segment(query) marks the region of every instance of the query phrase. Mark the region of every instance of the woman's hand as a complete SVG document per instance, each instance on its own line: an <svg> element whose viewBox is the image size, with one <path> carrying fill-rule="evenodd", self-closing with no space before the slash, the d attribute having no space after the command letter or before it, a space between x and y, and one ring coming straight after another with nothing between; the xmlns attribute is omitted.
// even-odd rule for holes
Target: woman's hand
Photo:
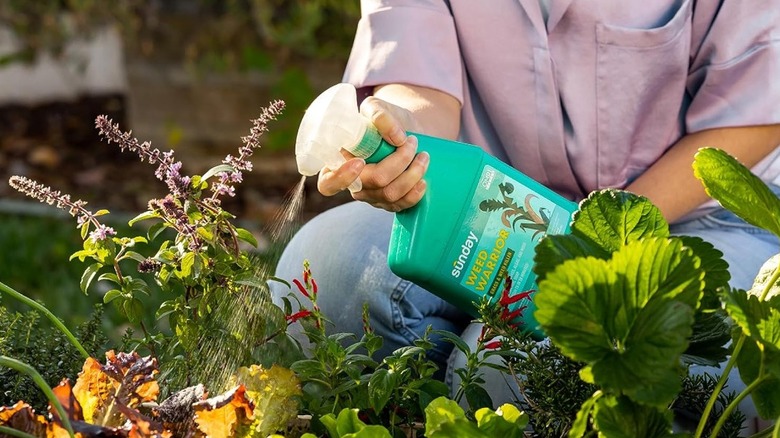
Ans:
<svg viewBox="0 0 780 438"><path fill-rule="evenodd" d="M426 184L423 178L431 157L425 152L417 153L417 137L406 135L406 131L429 132L451 138L457 136L460 104L452 97L436 90L405 85L389 85L377 89L374 96L366 98L360 106L361 113L372 122L387 143L399 148L377 164L366 164L364 160L342 151L347 161L336 169L322 169L318 181L318 189L323 195L331 196L345 189L359 177L363 186L362 190L352 194L353 198L392 212L396 212L416 205L425 193ZM444 118L451 120L445 129L437 129L435 124ZM423 126L427 122L430 128Z"/></svg>

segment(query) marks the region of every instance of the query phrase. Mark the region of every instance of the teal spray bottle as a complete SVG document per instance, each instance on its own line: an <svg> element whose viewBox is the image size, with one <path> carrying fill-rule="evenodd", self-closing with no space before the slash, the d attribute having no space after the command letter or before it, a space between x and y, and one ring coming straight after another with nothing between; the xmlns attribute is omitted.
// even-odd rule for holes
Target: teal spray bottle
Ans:
<svg viewBox="0 0 780 438"><path fill-rule="evenodd" d="M520 315L522 328L538 337L542 336L533 317L533 294L536 288L536 277L532 270L535 245L544 234L566 234L576 205L476 146L410 132L418 139L418 150L430 153L430 164L424 177L427 183L426 193L418 204L395 214L388 254L389 267L395 274L420 286L476 317L476 304L485 295L498 305L507 275L512 279L509 296L515 297L508 310ZM360 114L357 107L356 91L352 85L342 83L329 88L314 100L303 117L296 141L296 159L299 172L306 176L316 175L323 167L335 168L345 161L341 153L342 148L370 163L376 163L394 151L395 147L385 142L367 118ZM360 190L361 185L359 179L348 188L353 191Z"/></svg>

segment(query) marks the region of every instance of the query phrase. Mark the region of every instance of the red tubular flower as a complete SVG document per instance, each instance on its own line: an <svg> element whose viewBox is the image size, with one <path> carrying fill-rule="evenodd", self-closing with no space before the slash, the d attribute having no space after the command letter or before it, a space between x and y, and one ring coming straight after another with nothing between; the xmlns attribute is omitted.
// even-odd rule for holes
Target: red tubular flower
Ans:
<svg viewBox="0 0 780 438"><path fill-rule="evenodd" d="M290 324L294 323L303 318L305 318L313 314L312 313L309 309L305 309L289 315L284 316L289 325Z"/></svg>
<svg viewBox="0 0 780 438"><path fill-rule="evenodd" d="M522 317L523 312L528 306L521 306L511 311L507 308L502 309L501 319L508 322L513 323L517 320Z"/></svg>
<svg viewBox="0 0 780 438"><path fill-rule="evenodd" d="M493 350L501 348L501 342L500 340L496 340L485 344L484 347L484 348L489 350Z"/></svg>
<svg viewBox="0 0 780 438"><path fill-rule="evenodd" d="M298 279L293 279L293 283L297 286L300 291L306 298L311 299L311 297L309 293L303 285Z"/></svg>
<svg viewBox="0 0 780 438"><path fill-rule="evenodd" d="M312 292L315 297L317 296L318 291L318 287L316 282L313 277L312 279L311 277Z"/></svg>
<svg viewBox="0 0 780 438"><path fill-rule="evenodd" d="M521 300L526 299L530 299L530 295L536 291L532 289L525 291L521 292L512 296L509 295L509 290L505 289L502 293L502 295L499 301L500 305L504 306L508 306Z"/></svg>

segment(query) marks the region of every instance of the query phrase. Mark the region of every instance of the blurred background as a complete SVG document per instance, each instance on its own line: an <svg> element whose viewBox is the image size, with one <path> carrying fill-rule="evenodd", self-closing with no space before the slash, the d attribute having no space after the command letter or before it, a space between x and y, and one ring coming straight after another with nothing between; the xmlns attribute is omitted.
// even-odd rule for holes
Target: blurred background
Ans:
<svg viewBox="0 0 780 438"><path fill-rule="evenodd" d="M254 168L225 207L263 242L263 231L273 220L285 196L299 181L294 159L294 138L304 110L318 93L341 79L359 14L358 0L0 0L0 281L42 302L71 325L85 320L100 296L85 296L79 291L78 281L85 266L67 258L82 245L73 219L52 207L29 200L7 185L10 175L26 176L88 202L91 210L109 209L108 224L125 230L127 219L145 210L148 200L165 194L165 186L152 175L155 167L100 140L94 127L95 116L106 114L139 139L163 150L174 149L187 174L201 173L238 148L261 109L274 99L284 100L288 107L263 138L263 148L253 156ZM349 200L348 195L326 198L316 193L314 177L308 179L299 224L327 208ZM0 296L0 304L14 310L19 306Z"/></svg>

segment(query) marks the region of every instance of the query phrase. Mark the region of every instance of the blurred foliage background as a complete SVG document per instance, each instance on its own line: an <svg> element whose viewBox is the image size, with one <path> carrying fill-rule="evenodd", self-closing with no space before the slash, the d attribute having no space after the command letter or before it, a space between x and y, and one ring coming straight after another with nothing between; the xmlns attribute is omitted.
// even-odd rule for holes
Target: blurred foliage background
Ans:
<svg viewBox="0 0 780 438"><path fill-rule="evenodd" d="M325 86L338 81L345 65L360 12L358 0L0 0L0 38L12 36L16 49L0 54L0 75L5 67L34 64L42 57L60 58L66 52L70 41L89 38L108 26L120 32L128 70L161 72L158 77L183 76L188 88L206 93L231 87L234 94L257 93L249 105L281 98L288 105L283 116L271 125L253 175L249 175L227 209L249 223L244 225L259 234L267 226L287 191L300 178L294 171L292 148L298 124L307 105ZM152 175L153 167L106 146L93 131L95 113L107 113L144 141L144 128L128 114L136 96L131 72L131 89L112 96L86 96L77 102L47 102L33 106L0 102L0 281L40 301L72 327L89 320L94 304L101 301L100 294L84 295L78 287L83 265L67 257L82 246L72 218L47 206L42 210L9 189L6 181L11 174L23 174L90 203L90 207L134 215L145 209L148 199L162 195L162 188ZM158 116L153 106L132 109L135 114L150 114L154 128L165 132L155 147L173 149L193 174L219 162L226 153L241 144L238 137L228 144L190 132L195 128L218 130L217 116L236 118L220 94L213 94L215 126L202 127L198 120L188 125L178 119ZM346 200L311 197L303 219ZM102 322L115 339L122 334L122 321L117 313L107 308ZM146 79L137 89L151 93L171 87L166 83L154 84ZM193 110L192 98L183 99L174 106L183 115ZM0 305L14 312L27 310L3 297ZM150 307L168 297L151 296ZM249 130L248 119L234 121ZM123 227L122 220L116 219L108 225ZM311 192L313 181L307 181L307 192Z"/></svg>

